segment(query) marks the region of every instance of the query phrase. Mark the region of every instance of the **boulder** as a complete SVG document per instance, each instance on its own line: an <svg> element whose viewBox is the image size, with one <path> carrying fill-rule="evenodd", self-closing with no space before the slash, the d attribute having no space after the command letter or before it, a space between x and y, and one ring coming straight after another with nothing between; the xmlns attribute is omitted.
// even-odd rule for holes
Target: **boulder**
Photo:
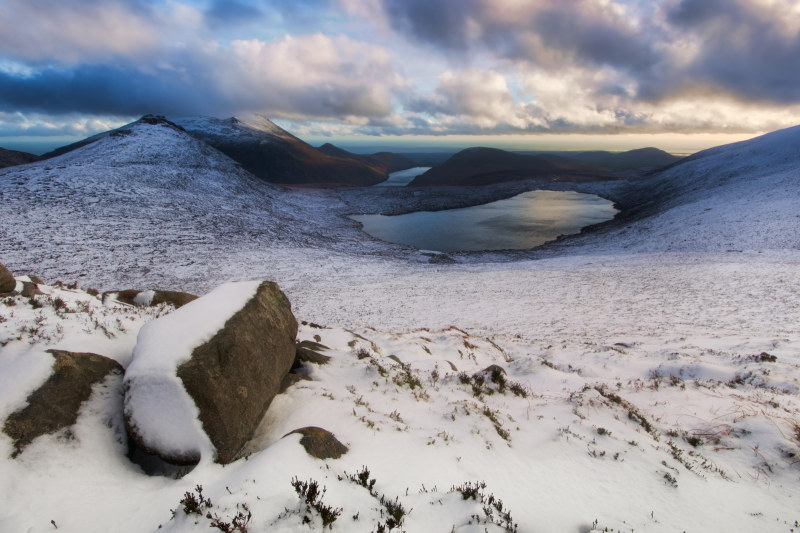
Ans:
<svg viewBox="0 0 800 533"><path fill-rule="evenodd" d="M16 281L14 277L10 271L0 262L0 294L6 293L10 293L14 291L16 287Z"/></svg>
<svg viewBox="0 0 800 533"><path fill-rule="evenodd" d="M300 443L305 449L307 453L313 457L320 459L337 459L348 452L348 448L337 439L331 432L319 427L310 426L294 430L285 436L296 434L301 434L302 436Z"/></svg>
<svg viewBox="0 0 800 533"><path fill-rule="evenodd" d="M234 282L222 285L210 293L145 326L140 330L132 360L125 374L125 421L134 442L145 451L173 464L186 465L197 463L204 454L212 454L217 462L224 464L232 462L253 434L295 359L297 325L288 300L275 283L269 282Z"/></svg>
<svg viewBox="0 0 800 533"><path fill-rule="evenodd" d="M23 286L20 295L26 298L31 298L37 295L43 294L36 283L24 281L22 283Z"/></svg>
<svg viewBox="0 0 800 533"><path fill-rule="evenodd" d="M11 414L6 421L3 430L13 439L15 450L14 457L38 436L55 432L75 424L81 404L89 398L95 384L104 380L109 374L116 372L122 375L123 369L116 361L97 354L89 353L76 353L59 350L48 350L53 356L55 360L52 374L44 384L27 398L27 406Z"/></svg>
<svg viewBox="0 0 800 533"><path fill-rule="evenodd" d="M104 303L108 301L116 301L127 304L141 307L148 306L154 306L166 303L178 308L198 298L197 296L189 293L176 291L155 290L141 291L133 289L119 291L108 291L103 293L101 298Z"/></svg>

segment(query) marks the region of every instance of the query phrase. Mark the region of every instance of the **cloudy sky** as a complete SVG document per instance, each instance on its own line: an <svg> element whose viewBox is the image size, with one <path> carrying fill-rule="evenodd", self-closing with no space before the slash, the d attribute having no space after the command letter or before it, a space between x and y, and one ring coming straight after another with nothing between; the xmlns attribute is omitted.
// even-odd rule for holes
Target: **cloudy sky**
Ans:
<svg viewBox="0 0 800 533"><path fill-rule="evenodd" d="M438 141L537 148L553 140L599 139L611 149L626 142L653 144L662 139L682 139L700 145L800 124L800 3L796 0L99 0L0 0L0 147L40 139L55 144L121 125L143 114L241 116L257 113L276 119L306 140L389 140L409 144Z"/></svg>

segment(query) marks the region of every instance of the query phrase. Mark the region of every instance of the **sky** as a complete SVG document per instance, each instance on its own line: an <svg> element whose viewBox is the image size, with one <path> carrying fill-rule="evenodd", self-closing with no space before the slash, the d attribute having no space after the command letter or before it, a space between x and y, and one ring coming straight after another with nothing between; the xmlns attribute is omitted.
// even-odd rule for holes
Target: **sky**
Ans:
<svg viewBox="0 0 800 533"><path fill-rule="evenodd" d="M144 114L234 116L265 115L311 143L417 148L450 145L486 145L524 149L591 148L624 149L654 145L684 153L800 123L800 3L796 0L89 0L0 0L0 146L17 149L55 147L129 122Z"/></svg>

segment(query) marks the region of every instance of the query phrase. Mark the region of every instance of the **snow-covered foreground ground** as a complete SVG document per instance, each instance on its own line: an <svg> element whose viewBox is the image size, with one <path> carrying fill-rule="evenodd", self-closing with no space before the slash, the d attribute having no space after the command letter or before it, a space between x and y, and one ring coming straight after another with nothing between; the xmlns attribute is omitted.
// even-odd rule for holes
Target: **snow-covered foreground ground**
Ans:
<svg viewBox="0 0 800 533"><path fill-rule="evenodd" d="M120 383L112 379L93 395L72 431L40 438L13 460L9 438L0 438L3 512L0 521L2 531L49 531L55 523L62 531L191 531L208 530L210 519L182 513L181 499L199 484L214 506L211 511L227 522L248 505L251 531L293 531L322 526L316 512L306 513L290 483L312 479L328 488L323 503L343 510L332 529L343 531L373 531L383 520L379 495L398 500L408 512L402 530L413 531L482 531L487 524L468 526L474 513L486 521L480 506L450 488L485 481L484 493L501 499L521 531L585 531L608 528L619 531L789 531L797 518L800 346L796 268L785 264L699 264L687 265L636 266L590 265L493 273L494 283L482 273L465 273L447 282L436 274L427 284L417 275L400 281L421 283L414 298L385 284L352 293L331 295L349 315L342 325L334 322L337 311L327 304L314 314L301 297L295 314L316 320L301 327L299 339L317 340L331 348L329 365L306 367L314 381L298 383L274 401L245 458L225 467L205 462L180 480L148 477L127 460L119 413ZM3 347L1 363L0 413L5 417L48 372L44 346L104 353L127 365L139 326L169 309L140 310L117 304L108 307L83 292L48 288L39 310L19 296L1 306ZM351 449L341 460L310 459L289 431L311 425L326 427ZM506 370L504 391L488 373L482 385L471 376L493 364ZM378 498L346 478L368 468ZM466 275L487 289L475 303L476 291L456 291ZM467 329L442 324L460 316ZM416 305L423 292L434 305ZM524 299L512 310L511 292ZM435 323L428 330L413 327L424 321ZM57 310L52 302L58 297L67 304ZM494 301L486 295L505 286ZM313 523L301 525L307 513Z"/></svg>
<svg viewBox="0 0 800 533"><path fill-rule="evenodd" d="M723 183L721 196L704 193L632 225L576 240L582 245L553 254L456 256L460 263L428 263L424 253L369 240L342 216L351 208L336 192L285 191L255 181L209 151L187 172L170 172L171 188L158 184L150 154L144 154L134 135L107 139L108 147L0 174L0 228L10 237L0 245L0 259L18 274L29 272L103 289L158 288L205 292L230 279L271 279L281 284L300 322L299 340L316 340L329 347L330 364L305 368L313 380L297 383L273 402L245 458L225 467L204 462L180 480L148 476L128 460L119 413L121 378L97 389L72 430L40 438L14 459L9 438L0 436L0 531L208 531L215 515L222 523L250 513L249 531L319 531L324 523L317 510L306 511L291 482L314 480L326 488L322 503L341 510L332 531L378 531L395 502L402 506L404 531L503 531L501 513L487 498L500 498L520 531L798 531L800 475L800 260L798 249L797 158L780 159L774 174L762 173L764 161L754 159L745 194L772 190L747 205L732 185ZM82 291L47 287L37 310L23 297L0 301L0 419L22 406L26 395L48 376L48 348L97 352L128 365L139 327L170 309L140 309L104 304ZM308 456L290 431L306 426L324 426L351 449L341 459L322 461ZM200 485L213 518L185 513L181 500ZM176 133L158 131L159 153L169 161L171 143L181 141L179 153L192 154L193 144ZM504 369L505 385L473 377L492 364ZM118 169L102 160L110 149L127 163ZM708 157L688 170L720 173ZM484 503L462 497L481 481Z"/></svg>

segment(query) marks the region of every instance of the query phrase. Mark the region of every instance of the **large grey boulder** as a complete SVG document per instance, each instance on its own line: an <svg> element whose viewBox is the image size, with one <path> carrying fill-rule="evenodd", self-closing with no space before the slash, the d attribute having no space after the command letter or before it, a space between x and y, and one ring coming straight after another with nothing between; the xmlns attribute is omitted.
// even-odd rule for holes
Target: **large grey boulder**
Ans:
<svg viewBox="0 0 800 533"><path fill-rule="evenodd" d="M117 362L103 356L91 353L76 353L59 350L48 350L55 359L52 373L45 383L27 397L27 406L11 414L6 421L3 430L14 441L14 457L37 437L45 434L54 433L75 423L82 403L89 399L94 385L104 380L110 373L117 372L121 377L123 369Z"/></svg>
<svg viewBox="0 0 800 533"><path fill-rule="evenodd" d="M139 334L131 363L125 373L125 420L132 439L145 451L173 464L186 465L197 463L203 455L211 454L218 463L232 462L253 434L294 361L297 325L288 300L275 283L269 282L237 282L224 284L210 293L143 327Z"/></svg>
<svg viewBox="0 0 800 533"><path fill-rule="evenodd" d="M16 281L14 277L10 271L0 262L0 294L6 293L10 293L15 290L16 285Z"/></svg>

